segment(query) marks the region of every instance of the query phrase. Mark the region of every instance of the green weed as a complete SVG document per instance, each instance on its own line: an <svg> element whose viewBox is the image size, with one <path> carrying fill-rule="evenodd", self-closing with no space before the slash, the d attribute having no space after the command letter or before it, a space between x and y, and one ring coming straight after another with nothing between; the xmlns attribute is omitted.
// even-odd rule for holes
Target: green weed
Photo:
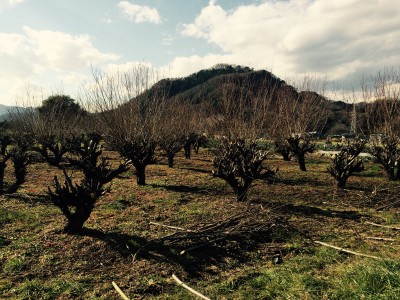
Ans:
<svg viewBox="0 0 400 300"><path fill-rule="evenodd" d="M24 269L26 265L24 256L16 256L6 261L3 267L3 271L7 274L8 274L12 275L20 272Z"/></svg>

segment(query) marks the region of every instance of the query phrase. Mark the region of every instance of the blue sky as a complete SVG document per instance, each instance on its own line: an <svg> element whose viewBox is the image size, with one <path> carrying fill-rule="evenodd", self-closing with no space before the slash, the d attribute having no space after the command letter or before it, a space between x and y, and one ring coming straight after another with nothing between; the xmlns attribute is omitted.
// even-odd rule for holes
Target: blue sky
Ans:
<svg viewBox="0 0 400 300"><path fill-rule="evenodd" d="M218 63L225 63L245 65L258 69L267 69L283 79L298 77L307 74L326 77L342 88L358 89L361 76L371 74L386 67L400 67L400 3L396 0L247 0L129 0L125 1L93 0L0 0L0 103L10 105L25 98L27 90L38 99L44 98L53 93L64 93L76 98L78 88L89 79L92 67L107 70L110 66L125 69L138 64L147 64L167 77L185 76Z"/></svg>

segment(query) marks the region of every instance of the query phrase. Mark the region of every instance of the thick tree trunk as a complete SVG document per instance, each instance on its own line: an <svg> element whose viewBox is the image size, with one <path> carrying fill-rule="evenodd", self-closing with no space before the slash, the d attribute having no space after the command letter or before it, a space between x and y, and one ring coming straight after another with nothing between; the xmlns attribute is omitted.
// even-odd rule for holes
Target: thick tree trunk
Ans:
<svg viewBox="0 0 400 300"><path fill-rule="evenodd" d="M337 188L341 188L340 189L345 187L347 182L347 179L349 178L342 178L338 180L337 183Z"/></svg>
<svg viewBox="0 0 400 300"><path fill-rule="evenodd" d="M174 158L175 154L172 154L168 155L168 164L169 168L173 168L174 164Z"/></svg>
<svg viewBox="0 0 400 300"><path fill-rule="evenodd" d="M146 179L145 170L146 166L144 165L135 165L137 180L137 184L140 185L146 185Z"/></svg>
<svg viewBox="0 0 400 300"><path fill-rule="evenodd" d="M69 234L77 234L81 232L83 227L83 225L88 218L89 218L91 213L91 209L85 208L78 208L78 206L76 211L73 215L72 214L68 220L67 225L64 227L63 232Z"/></svg>
<svg viewBox="0 0 400 300"><path fill-rule="evenodd" d="M281 154L283 158L284 161L291 161L291 156L289 150L288 152L284 151L282 151Z"/></svg>
<svg viewBox="0 0 400 300"><path fill-rule="evenodd" d="M396 180L395 171L395 167L391 165L386 165L388 166L384 166L384 168L386 172L387 178L391 181L392 181Z"/></svg>
<svg viewBox="0 0 400 300"><path fill-rule="evenodd" d="M60 166L60 164L62 160L63 154L65 153L54 153L54 157L50 159L49 164L53 166L58 166L56 167Z"/></svg>
<svg viewBox="0 0 400 300"><path fill-rule="evenodd" d="M4 176L6 165L5 163L1 162L0 165L0 190L3 190L4 186Z"/></svg>
<svg viewBox="0 0 400 300"><path fill-rule="evenodd" d="M25 182L26 170L26 166L13 166L15 167L14 171L16 180L16 185L20 185L24 183Z"/></svg>
<svg viewBox="0 0 400 300"><path fill-rule="evenodd" d="M185 158L190 159L191 157L191 145L190 143L186 143L184 146L184 152Z"/></svg>
<svg viewBox="0 0 400 300"><path fill-rule="evenodd" d="M250 186L250 184L243 186L238 186L236 191L237 199L238 202L246 202L248 199L248 193Z"/></svg>
<svg viewBox="0 0 400 300"><path fill-rule="evenodd" d="M237 201L240 202L246 202L248 199L248 192L249 192L252 181L245 181L243 185L240 185L237 180L236 182L236 186L230 185L233 187L237 197Z"/></svg>
<svg viewBox="0 0 400 300"><path fill-rule="evenodd" d="M305 155L302 153L301 153L297 155L297 158L300 170L302 171L306 171L307 169L306 170Z"/></svg>
<svg viewBox="0 0 400 300"><path fill-rule="evenodd" d="M199 149L200 147L199 143L195 143L194 148L195 153L198 154L199 153Z"/></svg>

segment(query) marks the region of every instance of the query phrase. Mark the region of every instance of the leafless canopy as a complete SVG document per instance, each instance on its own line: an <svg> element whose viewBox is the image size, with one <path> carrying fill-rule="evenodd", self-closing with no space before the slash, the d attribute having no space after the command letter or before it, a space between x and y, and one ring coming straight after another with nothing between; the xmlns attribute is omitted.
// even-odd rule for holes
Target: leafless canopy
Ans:
<svg viewBox="0 0 400 300"><path fill-rule="evenodd" d="M161 118L165 103L166 92L168 87L154 85L150 88L152 84L156 82L157 78L152 70L148 66L140 65L126 71L114 70L110 70L106 73L96 70L93 71L93 82L87 84L84 93L86 99L92 111L98 113L101 124L102 130L108 141L123 156L129 159L135 167L139 185L145 184L145 169L147 165L155 162L154 152L156 145L160 138Z"/></svg>
<svg viewBox="0 0 400 300"><path fill-rule="evenodd" d="M386 69L368 77L362 79L361 83L363 98L367 103L366 108L366 112L368 129L370 133L381 134L388 136L400 137L400 107L399 103L400 97L400 69Z"/></svg>

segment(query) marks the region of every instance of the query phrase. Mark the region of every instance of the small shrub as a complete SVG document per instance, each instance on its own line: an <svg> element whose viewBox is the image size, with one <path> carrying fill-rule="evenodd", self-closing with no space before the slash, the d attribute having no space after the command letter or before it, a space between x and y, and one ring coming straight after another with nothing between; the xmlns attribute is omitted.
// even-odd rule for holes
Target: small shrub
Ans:
<svg viewBox="0 0 400 300"><path fill-rule="evenodd" d="M352 143L348 142L347 145L342 146L339 153L335 155L332 161L332 165L327 168L330 175L336 180L338 188L343 188L346 184L349 177L355 172L360 172L364 170L363 161L357 157L361 153L365 146L365 141L359 141Z"/></svg>
<svg viewBox="0 0 400 300"><path fill-rule="evenodd" d="M125 141L117 141L112 142L120 154L131 162L135 168L137 180L137 185L146 185L146 175L145 170L148 165L156 163L155 152L156 146L156 142L149 142L141 137L138 137L131 140Z"/></svg>
<svg viewBox="0 0 400 300"><path fill-rule="evenodd" d="M83 227L84 222L89 218L97 199L107 191L104 186L120 174L128 170L128 166L126 163L122 164L116 169L112 169L105 157L100 157L102 151L99 144L100 138L92 137L83 142L82 148L75 151L79 159L70 159L71 164L83 171L84 177L79 184L74 184L70 177L64 169L65 184L61 185L56 175L54 179L54 190L48 189L49 196L54 205L60 208L67 219L67 223L64 229L64 233L74 234L79 233Z"/></svg>
<svg viewBox="0 0 400 300"><path fill-rule="evenodd" d="M400 180L400 144L399 139L394 136L383 137L381 144L376 144L371 147L369 151L375 158L378 163L382 165L386 173L389 180Z"/></svg>
<svg viewBox="0 0 400 300"><path fill-rule="evenodd" d="M232 187L237 197L237 201L247 201L248 192L254 179L261 179L272 180L277 171L272 170L263 166L263 162L267 159L268 152L258 148L256 143L252 142L247 142L239 138L238 140L234 141L223 140L218 151L213 161L214 168L213 175L223 179Z"/></svg>
<svg viewBox="0 0 400 300"><path fill-rule="evenodd" d="M290 151L296 158L299 165L300 171L304 171L308 170L306 168L305 157L307 153L313 153L315 150L316 145L315 144L308 136L303 137L302 135L296 135L287 139L288 144L290 149Z"/></svg>
<svg viewBox="0 0 400 300"><path fill-rule="evenodd" d="M13 147L10 152L12 161L13 161L14 165L15 184L10 190L15 191L20 185L24 183L27 173L27 167L32 163L31 155L29 152L31 145L33 141L27 136L23 136L14 137L14 143Z"/></svg>
<svg viewBox="0 0 400 300"><path fill-rule="evenodd" d="M11 154L9 148L10 144L12 143L12 139L8 136L1 136L0 139L0 191L3 191L4 185L4 175L7 164L7 161L11 158Z"/></svg>
<svg viewBox="0 0 400 300"><path fill-rule="evenodd" d="M176 153L178 153L183 147L185 143L185 139L184 135L177 135L173 136L165 137L160 143L160 147L165 153L167 157L168 161L168 165L171 169L172 168L174 164L174 160Z"/></svg>

